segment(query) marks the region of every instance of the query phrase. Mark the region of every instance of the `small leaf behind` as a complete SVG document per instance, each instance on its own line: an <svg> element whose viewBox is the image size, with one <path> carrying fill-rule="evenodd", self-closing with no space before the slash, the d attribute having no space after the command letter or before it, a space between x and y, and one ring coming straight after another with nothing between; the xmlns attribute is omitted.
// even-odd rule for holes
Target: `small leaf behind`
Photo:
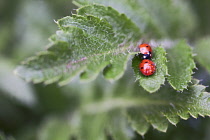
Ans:
<svg viewBox="0 0 210 140"><path fill-rule="evenodd" d="M196 43L194 51L197 55L195 57L196 59L199 63L201 65L208 70L209 74L210 72L210 64L209 66L210 59L209 54L210 56L210 37L205 38L201 39L200 40L196 42Z"/></svg>
<svg viewBox="0 0 210 140"><path fill-rule="evenodd" d="M167 64L168 66L168 74L169 72L168 80L172 87L176 90L183 91L183 89L187 88L188 84L191 80L191 76L193 73L192 69L193 70L196 67L193 59L192 52L192 51L189 45L183 40L181 40L173 47L167 50L168 56L167 54L168 60L169 60Z"/></svg>

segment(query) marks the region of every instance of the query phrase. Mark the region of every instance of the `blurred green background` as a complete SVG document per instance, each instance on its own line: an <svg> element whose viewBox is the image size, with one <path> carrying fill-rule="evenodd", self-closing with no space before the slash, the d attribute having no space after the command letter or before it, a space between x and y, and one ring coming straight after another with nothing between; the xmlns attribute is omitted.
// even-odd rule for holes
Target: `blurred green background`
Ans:
<svg viewBox="0 0 210 140"><path fill-rule="evenodd" d="M42 84L36 84L28 83L13 75L14 68L23 60L27 57L32 55L41 50L47 49L45 47L48 43L48 37L57 31L57 26L53 21L71 14L77 7L73 5L71 0L1 0L0 3L0 133L9 138L13 137L18 140L28 140L45 139L45 129L52 124L48 124L48 120L52 120L56 118L62 119L64 117L78 106L80 102L79 95L76 94L78 89L66 86L61 88L54 84L46 86ZM186 139L195 140L199 139L208 140L210 139L210 118L200 118L198 119L190 119L186 121L183 120L178 123L177 127L171 126L166 133L159 132L151 128L148 133L143 137L146 139L159 139L164 140L171 139L175 140ZM193 9L196 14L198 21L198 28L196 34L196 39L210 34L210 0L190 0ZM195 77L199 79L203 79L202 84L207 85L210 83L209 74L203 69L198 66L199 70L194 72L196 72ZM63 125L59 128L64 130L62 135L65 140L68 132L68 126ZM136 140L142 139L141 136L136 135ZM60 138L53 137L52 139L58 140L63 138ZM208 87L206 91L210 91Z"/></svg>

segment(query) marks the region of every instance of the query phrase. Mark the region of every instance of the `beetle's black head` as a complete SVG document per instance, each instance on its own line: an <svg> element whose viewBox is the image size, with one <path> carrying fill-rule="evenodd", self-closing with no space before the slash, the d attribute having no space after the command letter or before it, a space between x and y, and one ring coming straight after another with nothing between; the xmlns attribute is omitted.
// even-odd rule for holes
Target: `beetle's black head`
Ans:
<svg viewBox="0 0 210 140"><path fill-rule="evenodd" d="M143 54L142 57L142 59L151 59L151 54Z"/></svg>

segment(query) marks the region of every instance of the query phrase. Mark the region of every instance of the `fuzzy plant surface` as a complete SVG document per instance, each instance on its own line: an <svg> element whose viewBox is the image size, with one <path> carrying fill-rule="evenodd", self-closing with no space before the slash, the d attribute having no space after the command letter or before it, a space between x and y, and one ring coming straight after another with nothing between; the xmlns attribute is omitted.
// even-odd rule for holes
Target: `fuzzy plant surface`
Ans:
<svg viewBox="0 0 210 140"><path fill-rule="evenodd" d="M179 1L159 0L155 1L149 0L136 0L132 1L126 0L79 0L75 2L80 8L76 10L76 14L62 18L56 21L59 29L55 34L50 37L50 42L47 49L38 53L22 62L23 63L14 70L16 74L29 82L38 83L42 82L45 84L57 83L61 86L69 84L74 87L79 86L78 93L83 92L81 102L80 111L72 113L72 122L78 119L80 123L76 126L72 125L68 126L60 120L52 119L52 122L46 122L46 127L53 127L48 130L53 131L57 127L73 129L69 135L78 136L80 140L85 138L91 140L106 139L107 134L117 140L132 139L132 135L129 132L134 130L143 136L148 130L150 126L162 132L166 132L169 123L176 125L180 119L187 119L191 116L195 118L199 116L210 116L210 110L209 93L205 92L205 86L199 84L199 80L192 78L193 69L196 68L191 47L185 39L179 39L186 36L190 36L196 23L193 15L187 3ZM149 42L153 38L162 40L165 37L172 38L171 43L167 44L162 41L153 44L153 54L152 61L154 61L157 69L154 75L150 76L143 76L139 71L138 66L141 60L138 55L139 51L137 46L143 41ZM78 77L82 81L92 81L101 86L90 89L93 95L87 100L85 94L88 90L83 86L75 85L70 81ZM40 137L46 136L52 132L42 131ZM93 81L102 75L104 79L99 82ZM105 79L116 84L104 84L107 82L100 83ZM94 126L93 129L89 129L89 125ZM66 136L68 132L62 131ZM203 42L196 43L200 46ZM101 98L97 95L100 91ZM49 138L60 136L52 136Z"/></svg>
<svg viewBox="0 0 210 140"><path fill-rule="evenodd" d="M25 61L16 69L15 73L27 81L31 81L35 83L42 82L46 84L57 82L61 85L67 85L74 77L79 75L82 80L92 80L96 78L98 74L102 71L105 78L111 81L119 79L123 74L126 69L127 64L129 60L133 55L138 53L138 42L143 36L143 34L136 24L129 19L123 14L121 14L112 8L94 4L94 5L85 6L78 9L76 14L70 17L65 17L57 21L59 29L50 39L51 42L47 50L39 53L35 56L29 58ZM140 85L144 87L150 93L157 91L164 82L167 75L170 84L177 90L183 90L191 80L192 69L195 67L191 50L185 41L181 40L173 46L172 45L168 55L170 63L166 63L167 61L165 49L160 46L154 49L154 55L153 59L157 66L157 71L154 76L148 77L143 76L139 73L138 64L141 60L136 57L133 60L133 68L136 76L139 81ZM173 66L182 67L184 71L176 71L177 69ZM180 56L183 58L178 61L174 61L174 58ZM184 50L180 55L179 50Z"/></svg>

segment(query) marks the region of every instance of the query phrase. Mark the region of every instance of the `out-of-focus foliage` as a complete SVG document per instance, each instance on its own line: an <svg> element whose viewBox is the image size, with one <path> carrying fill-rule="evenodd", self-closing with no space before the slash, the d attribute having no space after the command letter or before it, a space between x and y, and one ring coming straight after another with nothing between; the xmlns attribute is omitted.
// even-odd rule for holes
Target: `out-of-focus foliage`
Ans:
<svg viewBox="0 0 210 140"><path fill-rule="evenodd" d="M10 61L6 60L3 58L0 59L2 60L0 63L0 87L1 91L5 92L5 94L9 95L13 98L18 100L23 103L28 105L29 106L33 106L36 102L36 98L35 98L33 89L24 81L10 74L12 73L14 68L11 63Z"/></svg>
<svg viewBox="0 0 210 140"><path fill-rule="evenodd" d="M12 70L18 63L26 57L33 55L36 51L44 50L47 43L47 38L58 28L53 20L57 20L64 16L70 15L75 6L70 1L42 0L34 1L36 0L4 0L0 2L0 53L1 57L0 62L0 81L4 81L0 86L0 132L1 130L0 139L5 140L13 140L14 138L18 140L26 140L49 139L58 137L67 138L70 134L74 140L78 135L78 130L82 130L83 137L97 137L111 139L111 136L121 139L131 138L134 140L139 140L143 139L139 134L133 133L129 127L131 122L133 128L140 127L133 125L132 120L128 125L123 117L124 111L120 117L121 113L112 112L114 117L112 121L113 127L104 130L106 135L95 134L94 132L100 132L101 127L107 119L103 112L98 116L92 116L80 115L80 111L86 109L92 111L92 106L84 107L95 100L100 101L107 98L117 97L124 93L129 93L131 87L128 83L125 88L121 88L122 82L117 87L115 83L111 84L99 79L98 83L86 83L80 84L75 82L70 86L59 88L54 84L46 86L39 84L27 84L13 75ZM181 121L175 127L170 124L167 133L161 133L146 125L143 130L150 130L144 135L144 139L150 139L173 140L177 139L182 140L190 139L195 140L199 139L204 140L209 139L209 129L210 123L208 118L199 118L196 120L191 118L187 121ZM197 40L198 45L194 45L194 41L189 41L190 44L198 48L203 47L198 43L205 44L208 49L208 43L202 41L198 41L201 36L209 35L210 31L209 25L210 21L209 15L210 1L206 0L191 0L193 13L197 18L198 27L190 36L189 40ZM206 85L210 84L209 73L204 69L208 67L208 59L204 57L205 52L195 48L194 52L198 54L196 60L198 60L198 68L194 76L199 79L203 79L202 84ZM130 9L126 16L136 18L135 13L132 13ZM116 107L123 107L124 102L120 102ZM93 127L96 126L90 133L86 132ZM105 110L109 109L111 105L108 101L108 105ZM143 135L143 131L136 131ZM186 34L179 35L187 37ZM69 133L66 129L72 130ZM149 31L149 36L153 33ZM204 65L200 62L204 60ZM115 95L110 95L110 93L115 93ZM123 80L131 79L128 77ZM174 122L178 119L173 118ZM138 8L138 5L132 5ZM194 26L189 24L190 28ZM134 77L131 73L130 77ZM183 11L183 16L186 17ZM153 96L159 95L154 94ZM118 5L120 10L120 5ZM83 121L79 123L82 119ZM142 122L141 120L136 120ZM70 126L74 128L69 128Z"/></svg>
<svg viewBox="0 0 210 140"><path fill-rule="evenodd" d="M149 0L74 0L74 3L79 6L84 5L92 4L93 3L97 3L112 7L128 16L144 33L145 34L154 37L171 37L178 38L182 37L186 35L189 36L192 32L196 25L196 23L194 15L192 12L191 8L189 7L188 3L182 0L172 0L174 1L168 0L155 0L157 1Z"/></svg>

